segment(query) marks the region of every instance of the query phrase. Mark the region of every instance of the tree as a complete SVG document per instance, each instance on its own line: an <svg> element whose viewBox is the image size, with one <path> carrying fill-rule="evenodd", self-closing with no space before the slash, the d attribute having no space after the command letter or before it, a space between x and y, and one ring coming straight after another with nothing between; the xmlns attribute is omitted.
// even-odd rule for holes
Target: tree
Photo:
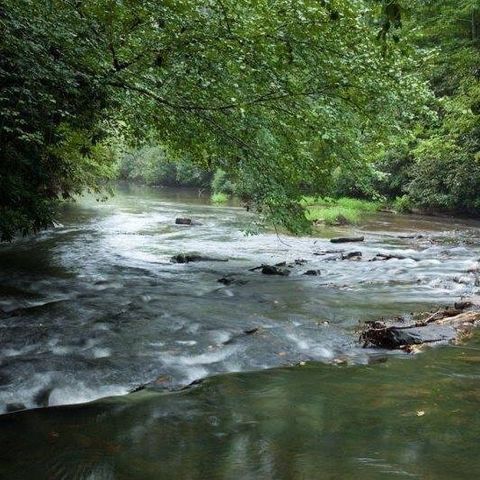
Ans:
<svg viewBox="0 0 480 480"><path fill-rule="evenodd" d="M98 191L113 159L101 141L104 137L105 127L108 120L107 108L108 94L84 58L92 53L86 41L78 41L78 37L87 35L86 27L79 23L73 29L66 10L53 11L54 6L44 2L27 1L0 3L0 77L1 81L0 104L0 142L1 148L0 177L0 240L10 240L17 231L28 233L48 226L54 218L58 198L68 198L88 188Z"/></svg>
<svg viewBox="0 0 480 480"><path fill-rule="evenodd" d="M97 189L108 174L109 162L101 142L120 129L124 138L137 139L147 136L207 169L221 168L234 177L257 210L293 231L300 231L306 224L298 199L304 191L321 192L329 183L333 169L341 163L354 165L361 160L365 145L375 145L399 129L404 119L413 116L425 93L425 85L410 73L413 61L406 50L391 43L387 51L373 19L380 11L362 0L304 0L260 1L208 0L200 4L193 0L158 1L108 0L3 0L0 14L4 40L1 47L2 102L1 139L7 150L2 166L2 236L9 239L17 228L27 231L40 228L51 220L53 205L58 196L68 197L86 187Z"/></svg>
<svg viewBox="0 0 480 480"><path fill-rule="evenodd" d="M382 168L391 171L390 193L399 194L399 185L417 206L433 209L445 209L473 213L480 213L480 37L479 33L480 15L477 0L427 0L404 3L408 10L403 12L403 34L406 42L416 46L417 51L424 56L424 64L420 74L428 81L435 96L431 104L437 115L429 121L416 124L416 138L407 145L399 144L384 157Z"/></svg>
<svg viewBox="0 0 480 480"><path fill-rule="evenodd" d="M410 195L419 205L434 208L442 208L473 213L480 213L480 37L478 31L480 20L477 1L469 0L456 1L444 0L440 2L427 2L418 12L418 18L423 26L423 38L418 41L428 47L435 47L436 54L430 75L431 83L438 100L439 121L426 131L426 138L421 140L415 152L416 161L412 173L412 180L408 188Z"/></svg>

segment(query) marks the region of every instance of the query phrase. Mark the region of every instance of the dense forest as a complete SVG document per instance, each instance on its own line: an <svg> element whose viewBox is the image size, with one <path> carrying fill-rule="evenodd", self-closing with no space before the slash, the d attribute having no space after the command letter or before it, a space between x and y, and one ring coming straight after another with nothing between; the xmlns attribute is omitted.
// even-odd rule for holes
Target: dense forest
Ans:
<svg viewBox="0 0 480 480"><path fill-rule="evenodd" d="M192 1L32 0L1 0L0 5L0 142L2 149L0 203L0 238L10 241L17 232L28 233L51 225L59 203L88 190L102 195L112 178L136 178L149 183L161 181L208 187L215 174L218 184L229 184L259 215L296 233L309 226L300 198L306 195L395 200L402 210L414 208L478 214L480 210L480 9L477 0L295 0L250 2L225 0Z"/></svg>

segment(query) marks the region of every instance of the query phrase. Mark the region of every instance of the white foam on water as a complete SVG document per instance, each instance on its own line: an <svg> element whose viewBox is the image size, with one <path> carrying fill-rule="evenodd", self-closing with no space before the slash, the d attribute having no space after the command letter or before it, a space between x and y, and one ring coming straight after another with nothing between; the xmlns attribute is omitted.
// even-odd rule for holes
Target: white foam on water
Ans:
<svg viewBox="0 0 480 480"><path fill-rule="evenodd" d="M217 331L211 332L209 333L209 337L213 343L214 343L218 345L223 344L229 340L231 339L231 334L228 332L224 330L219 330Z"/></svg>
<svg viewBox="0 0 480 480"><path fill-rule="evenodd" d="M316 358L326 359L330 359L334 357L334 354L332 350L324 345L305 339L291 333L286 335L286 338L292 341L300 352L305 353Z"/></svg>
<svg viewBox="0 0 480 480"><path fill-rule="evenodd" d="M87 386L82 382L78 382L77 384L54 388L51 393L49 399L49 406L52 406L68 404L75 404L87 402L103 397L123 395L128 393L129 389L125 386L113 385L102 386L98 388L92 388Z"/></svg>
<svg viewBox="0 0 480 480"><path fill-rule="evenodd" d="M93 358L105 358L111 356L111 350L108 348L95 348L92 350L92 354Z"/></svg>
<svg viewBox="0 0 480 480"><path fill-rule="evenodd" d="M227 358L237 351L237 348L233 347L228 347L207 352L197 355L178 355L164 354L161 358L167 365L180 366L209 365L224 361Z"/></svg>
<svg viewBox="0 0 480 480"><path fill-rule="evenodd" d="M191 367L182 371L185 384L189 384L195 381L206 377L209 373L207 369L200 366L196 366L198 367Z"/></svg>

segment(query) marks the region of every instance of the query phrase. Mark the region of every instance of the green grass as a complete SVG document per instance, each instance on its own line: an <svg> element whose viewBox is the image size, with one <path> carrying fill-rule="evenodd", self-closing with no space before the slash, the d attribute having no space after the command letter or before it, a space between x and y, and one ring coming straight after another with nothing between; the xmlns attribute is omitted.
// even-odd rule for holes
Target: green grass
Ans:
<svg viewBox="0 0 480 480"><path fill-rule="evenodd" d="M213 203L220 204L228 203L229 197L227 194L219 192L220 193L216 193L212 194L211 199Z"/></svg>
<svg viewBox="0 0 480 480"><path fill-rule="evenodd" d="M360 216L359 212L348 208L336 206L329 207L317 206L313 206L306 209L306 216L308 220L322 222L328 225L337 225L354 224L358 223Z"/></svg>
<svg viewBox="0 0 480 480"><path fill-rule="evenodd" d="M343 198L337 199L325 198L303 197L301 203L305 208L305 214L307 219L313 222L321 222L327 225L338 225L355 224L359 223L363 214L378 211L381 207L381 203L351 198Z"/></svg>

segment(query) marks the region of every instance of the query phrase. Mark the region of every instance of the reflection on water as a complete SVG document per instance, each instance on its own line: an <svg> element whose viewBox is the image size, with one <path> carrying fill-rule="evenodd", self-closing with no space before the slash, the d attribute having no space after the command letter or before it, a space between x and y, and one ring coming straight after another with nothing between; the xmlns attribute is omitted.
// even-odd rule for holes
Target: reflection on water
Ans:
<svg viewBox="0 0 480 480"><path fill-rule="evenodd" d="M220 479L273 479L277 480L324 479L401 479L470 480L480 476L480 419L478 412L480 393L480 336L466 346L438 348L410 359L394 357L368 366L336 366L314 363L301 367L212 377L196 388L172 394L145 391L123 397L116 397L83 406L62 407L26 412L0 417L0 477L16 479Z"/></svg>

